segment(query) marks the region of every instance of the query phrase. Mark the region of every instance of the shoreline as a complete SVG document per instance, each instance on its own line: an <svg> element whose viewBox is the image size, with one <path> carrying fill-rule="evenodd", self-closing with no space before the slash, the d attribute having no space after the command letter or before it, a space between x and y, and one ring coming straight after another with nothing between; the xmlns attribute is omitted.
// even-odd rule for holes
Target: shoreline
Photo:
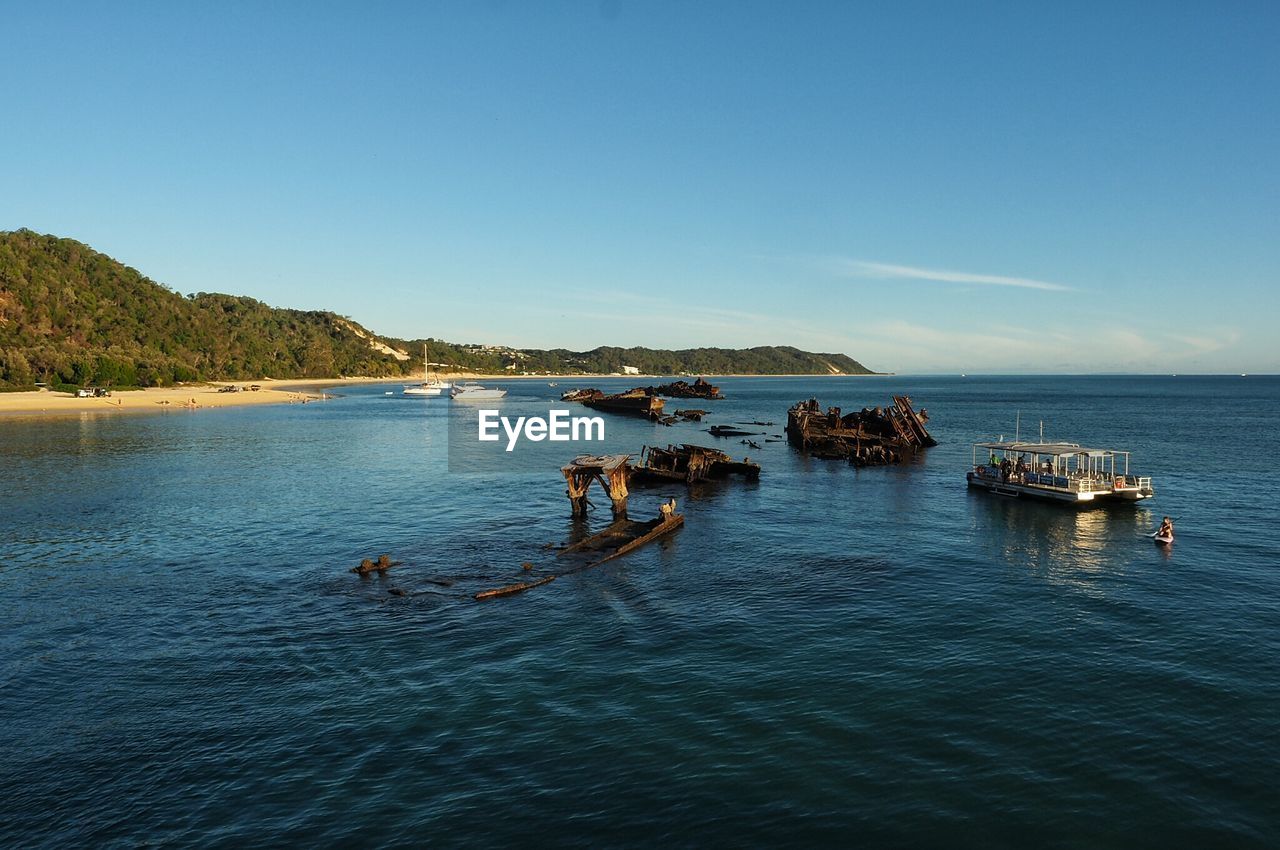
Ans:
<svg viewBox="0 0 1280 850"><path fill-rule="evenodd" d="M582 374L515 375L504 373L435 372L432 377L451 382L472 380L479 381L583 381L606 379L631 379L639 381L650 380L654 381L689 380L698 377L706 379L735 378L852 378L897 377L896 373L841 374L785 373L703 373L693 376L654 375L650 374L626 375L597 373ZM281 379L270 382L276 386L319 388L333 386L372 384L384 383L411 386L421 382L421 376L410 375L386 377L347 377L319 379Z"/></svg>
<svg viewBox="0 0 1280 850"><path fill-rule="evenodd" d="M412 376L372 377L302 378L296 379L263 379L256 381L219 382L119 391L106 398L79 398L62 392L45 389L31 391L0 393L0 420L51 417L90 414L121 414L160 413L174 410L189 411L274 404L305 403L324 400L326 389L347 386L386 384L408 386L421 380ZM636 375L511 375L464 373L439 373L439 379L451 381L469 380L514 382L519 381L587 381L603 379L631 378L639 381L660 379L668 376ZM839 378L888 377L882 373L868 375L707 375L708 378L741 377L778 377ZM259 391L219 392L219 388L230 385L247 387L253 383L262 387Z"/></svg>

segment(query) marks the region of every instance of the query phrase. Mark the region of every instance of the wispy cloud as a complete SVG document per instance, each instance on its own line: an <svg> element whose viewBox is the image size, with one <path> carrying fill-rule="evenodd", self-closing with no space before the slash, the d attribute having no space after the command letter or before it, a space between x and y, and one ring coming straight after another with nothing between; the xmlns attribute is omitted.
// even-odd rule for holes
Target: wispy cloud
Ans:
<svg viewBox="0 0 1280 850"><path fill-rule="evenodd" d="M1233 329L1218 329L1214 335L1178 336L1172 337L1190 348L1192 352L1198 354L1205 354L1215 352L1234 345L1241 337L1240 333Z"/></svg>
<svg viewBox="0 0 1280 850"><path fill-rule="evenodd" d="M1072 287L1029 278L974 273L950 270L928 269L903 265L847 259L840 259L835 262L837 273L850 277L861 277L865 278L915 280L950 284L1003 286L1048 291L1072 291Z"/></svg>
<svg viewBox="0 0 1280 850"><path fill-rule="evenodd" d="M1202 354L1230 350L1242 337L1237 329L1220 328L1195 337L1169 335L1158 329L1118 328L1092 325L1056 331L1038 326L984 325L981 331L929 326L893 319L870 323L858 329L858 352L901 371L970 371L1015 372L1112 371L1159 372L1171 368L1203 367Z"/></svg>

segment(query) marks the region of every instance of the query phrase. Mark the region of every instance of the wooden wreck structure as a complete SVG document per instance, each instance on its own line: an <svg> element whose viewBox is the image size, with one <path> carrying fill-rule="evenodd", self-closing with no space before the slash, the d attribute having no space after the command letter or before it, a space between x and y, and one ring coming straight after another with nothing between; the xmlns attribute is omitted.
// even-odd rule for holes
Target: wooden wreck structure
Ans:
<svg viewBox="0 0 1280 850"><path fill-rule="evenodd" d="M786 430L788 440L793 446L814 456L847 460L858 467L899 463L915 454L918 450L937 445L925 427L928 417L927 410L914 411L910 397L894 396L891 406L870 408L843 415L839 406L824 410L816 398L800 402L789 409Z"/></svg>
<svg viewBox="0 0 1280 850"><path fill-rule="evenodd" d="M691 484L712 479L719 479L735 474L741 475L750 481L758 479L761 465L746 458L736 462L726 453L716 449L688 444L677 445L669 445L665 448L647 446L642 450L641 463L631 470L631 479L638 483L658 483L675 482Z"/></svg>

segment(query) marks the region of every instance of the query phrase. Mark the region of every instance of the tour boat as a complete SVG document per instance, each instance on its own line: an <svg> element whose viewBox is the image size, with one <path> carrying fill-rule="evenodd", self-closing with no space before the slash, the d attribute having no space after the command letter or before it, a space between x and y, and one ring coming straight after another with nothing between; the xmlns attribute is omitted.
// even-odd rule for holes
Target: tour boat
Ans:
<svg viewBox="0 0 1280 850"><path fill-rule="evenodd" d="M1088 448L1072 443L1012 442L974 443L972 468L967 474L968 486L1005 496L1016 497L1024 496L1082 505L1108 501L1140 501L1154 497L1151 478L1130 474L1129 453L1112 449ZM985 463L978 463L979 449L987 456Z"/></svg>
<svg viewBox="0 0 1280 850"><path fill-rule="evenodd" d="M438 397L451 388L451 384L430 376L427 358L427 346L424 344L424 380L421 384L404 387L402 395L418 397Z"/></svg>
<svg viewBox="0 0 1280 850"><path fill-rule="evenodd" d="M481 400L493 400L503 398L507 393L505 389L487 388L475 382L466 382L452 387L451 398L462 401Z"/></svg>

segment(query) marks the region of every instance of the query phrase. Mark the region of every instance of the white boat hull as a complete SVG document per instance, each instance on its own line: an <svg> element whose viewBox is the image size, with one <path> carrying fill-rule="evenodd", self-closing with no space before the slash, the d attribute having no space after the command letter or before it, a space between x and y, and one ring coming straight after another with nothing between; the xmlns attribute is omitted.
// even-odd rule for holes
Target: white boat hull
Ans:
<svg viewBox="0 0 1280 850"><path fill-rule="evenodd" d="M1106 500L1138 501L1153 497L1154 493L1141 491L1136 488L1115 490L1075 491L1008 482L1004 482L982 477L970 472L967 476L969 486L1007 497L1028 497L1080 505L1092 504Z"/></svg>
<svg viewBox="0 0 1280 850"><path fill-rule="evenodd" d="M480 401L501 399L507 394L506 390L488 388L476 390L455 388L450 395L454 400L461 401Z"/></svg>
<svg viewBox="0 0 1280 850"><path fill-rule="evenodd" d="M424 343L423 349L424 367L424 378L421 384L404 387L403 395L414 397L435 397L440 396L451 389L451 383L432 378L427 353L427 347Z"/></svg>

